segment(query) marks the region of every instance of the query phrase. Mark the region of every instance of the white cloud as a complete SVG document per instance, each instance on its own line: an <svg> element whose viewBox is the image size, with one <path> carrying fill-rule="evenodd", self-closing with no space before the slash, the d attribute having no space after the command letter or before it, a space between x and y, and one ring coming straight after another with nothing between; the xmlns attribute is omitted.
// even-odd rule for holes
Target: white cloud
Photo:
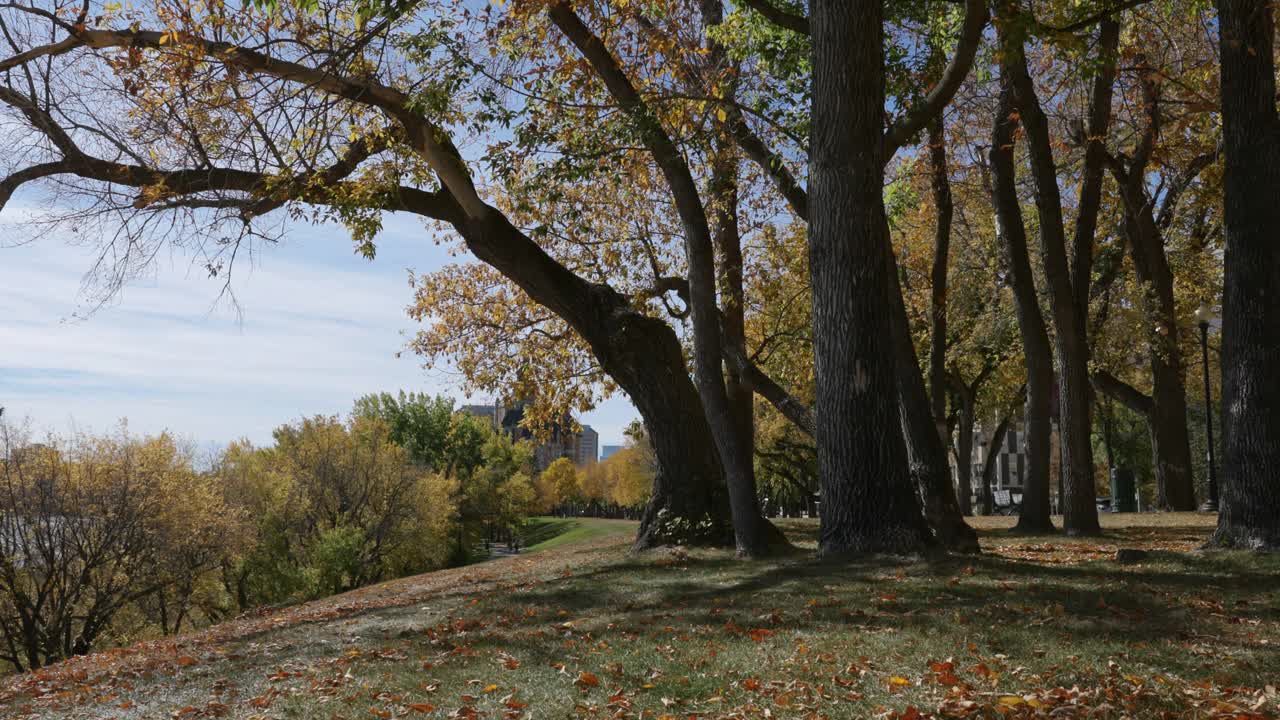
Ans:
<svg viewBox="0 0 1280 720"><path fill-rule="evenodd" d="M62 429L72 420L83 428L102 429L127 416L131 427L144 433L167 429L203 442L224 442L242 435L265 442L274 426L302 415L346 412L355 397L373 391L406 389L457 395L455 378L441 372L426 374L413 354L396 357L415 325L403 312L411 294L406 282L406 267L426 272L454 260L415 222L391 218L380 241L378 259L370 263L352 254L349 240L341 228L296 226L284 244L264 250L254 266L237 266L234 287L240 313L224 302L215 305L222 280L209 278L181 256L159 259L152 276L129 284L113 302L84 319L76 319L84 304L79 283L92 262L90 251L47 238L20 247L0 247L0 402L15 416L31 416L38 424ZM602 443L616 444L634 411L623 398L581 418L601 432Z"/></svg>

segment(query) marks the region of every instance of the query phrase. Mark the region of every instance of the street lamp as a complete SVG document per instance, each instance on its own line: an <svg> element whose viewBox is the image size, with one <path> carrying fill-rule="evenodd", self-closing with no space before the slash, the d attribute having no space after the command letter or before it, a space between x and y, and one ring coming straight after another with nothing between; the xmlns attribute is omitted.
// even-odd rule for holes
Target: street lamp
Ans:
<svg viewBox="0 0 1280 720"><path fill-rule="evenodd" d="M1212 403L1209 368L1208 345L1207 341L1209 328L1214 316L1211 308L1206 304L1199 307L1195 314L1199 329L1202 353L1202 365L1206 414L1205 415L1207 451L1208 498L1201 509L1206 511L1217 512L1219 508L1219 500L1216 470L1212 415Z"/></svg>

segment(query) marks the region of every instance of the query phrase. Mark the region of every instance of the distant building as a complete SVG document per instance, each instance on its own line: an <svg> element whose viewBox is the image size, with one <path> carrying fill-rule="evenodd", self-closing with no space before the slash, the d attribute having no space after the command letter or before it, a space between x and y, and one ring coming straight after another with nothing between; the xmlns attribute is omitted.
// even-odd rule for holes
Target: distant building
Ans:
<svg viewBox="0 0 1280 720"><path fill-rule="evenodd" d="M619 445L604 445L601 449L600 460L603 461L621 450L623 446Z"/></svg>
<svg viewBox="0 0 1280 720"><path fill-rule="evenodd" d="M584 466L596 462L599 446L599 435L589 426L582 426L578 433L566 429L573 424L572 418L566 416L563 421L552 426L549 439L540 440L521 424L524 415L525 401L518 401L509 406L499 403L461 406L458 411L489 420L494 428L509 435L514 441L526 440L534 444L534 471L539 474L558 458L568 458L578 466Z"/></svg>
<svg viewBox="0 0 1280 720"><path fill-rule="evenodd" d="M597 462L599 445L599 437L597 432L588 425L582 425L581 430L577 435L575 463L579 466L586 466Z"/></svg>
<svg viewBox="0 0 1280 720"><path fill-rule="evenodd" d="M493 429L498 429L502 426L506 409L498 403L496 402L489 404L480 404L464 405L459 408L459 411L479 418L487 419Z"/></svg>

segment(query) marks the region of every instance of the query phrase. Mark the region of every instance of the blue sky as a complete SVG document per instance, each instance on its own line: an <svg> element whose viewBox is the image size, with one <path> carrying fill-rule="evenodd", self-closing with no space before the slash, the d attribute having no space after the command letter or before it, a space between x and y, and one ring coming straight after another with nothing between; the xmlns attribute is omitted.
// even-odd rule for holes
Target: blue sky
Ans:
<svg viewBox="0 0 1280 720"><path fill-rule="evenodd" d="M9 418L29 418L37 428L103 430L125 417L134 432L151 433L168 430L208 447L242 437L266 443L277 424L308 415L347 412L354 398L369 392L404 389L449 395L463 401L459 377L442 370L425 371L411 352L395 357L418 326L403 311L411 297L406 269L425 273L454 260L415 219L388 216L374 262L355 256L344 228L294 223L282 243L237 266L234 288L241 311L217 301L221 280L213 280L181 254L161 255L149 276L131 283L109 304L83 319L76 317L87 305L80 283L92 259L91 251L52 236L21 246L8 246L14 219L23 213L19 196L0 215L0 402ZM621 395L579 419L599 431L601 444L621 444L623 428L637 413Z"/></svg>

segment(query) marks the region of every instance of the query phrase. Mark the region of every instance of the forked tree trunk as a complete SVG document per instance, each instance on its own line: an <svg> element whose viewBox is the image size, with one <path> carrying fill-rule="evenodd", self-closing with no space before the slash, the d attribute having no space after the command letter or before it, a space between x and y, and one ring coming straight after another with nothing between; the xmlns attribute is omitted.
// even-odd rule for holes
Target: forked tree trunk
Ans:
<svg viewBox="0 0 1280 720"><path fill-rule="evenodd" d="M1167 259L1163 232L1155 216L1155 202L1147 193L1147 169L1161 131L1162 111L1160 80L1144 59L1139 58L1138 65L1146 124L1127 167L1119 157L1110 163L1119 186L1124 209L1124 226L1134 270L1143 292L1142 308L1146 317L1148 354L1153 383L1152 395L1145 415L1150 431L1157 492L1156 506L1164 510L1190 511L1196 508L1187 422L1184 371L1179 344L1179 326L1174 293L1174 276ZM1181 191L1176 189L1165 193L1163 214L1174 209L1169 203Z"/></svg>
<svg viewBox="0 0 1280 720"><path fill-rule="evenodd" d="M1016 531L1024 533L1041 533L1053 531L1050 513L1051 400L1053 389L1052 357L1045 322L1040 309L1028 252L1025 227L1017 194L1014 149L1015 109L1010 79L1002 74L1000 97L993 126L992 145L989 156L992 178L992 194L998 222L997 232L1002 242L1009 268L1026 367L1027 387L1023 418L1027 462L1023 497Z"/></svg>
<svg viewBox="0 0 1280 720"><path fill-rule="evenodd" d="M716 253L716 281L720 296L721 340L736 354L746 357L744 273L739 222L738 160L727 122L718 122L713 150L712 171L707 190L711 230ZM722 451L737 453L732 465L744 476L739 480L744 486L741 492L730 494L735 525L748 520L748 528L736 529L738 550L746 556L764 553L771 542L785 542L785 537L761 517L754 471L754 394L739 371L726 362L722 372L727 417L725 432L737 440L728 447L721 443ZM727 66L731 61L723 46L715 40L713 30L723 22L723 0L701 0L701 12L710 72L727 74L716 95L735 102L737 69Z"/></svg>
<svg viewBox="0 0 1280 720"><path fill-rule="evenodd" d="M1059 422L1063 463L1064 493L1063 528L1070 535L1092 535L1100 532L1093 474L1091 428L1091 390L1088 369L1088 350L1085 319L1079 311L1066 250L1065 226L1049 125L1028 71L1021 37L1004 33L1002 39L1002 76L1008 76L1027 141L1038 216L1041 256L1054 324L1054 348L1058 371Z"/></svg>
<svg viewBox="0 0 1280 720"><path fill-rule="evenodd" d="M810 154L810 248L817 399L817 452L822 491L820 553L827 555L867 552L912 553L932 545L932 538L911 483L898 409L892 317L883 311L891 286L885 271L892 259L883 203L883 127L884 101L882 4L850 3L845 0L816 0L811 4L812 58L812 124Z"/></svg>
<svg viewBox="0 0 1280 720"><path fill-rule="evenodd" d="M1274 365L1280 354L1280 174L1280 128L1275 101L1273 4L1254 0L1219 0L1222 110L1225 160L1224 193L1226 248L1221 361L1223 393L1223 473L1219 525L1210 543L1216 546L1280 550L1280 377Z"/></svg>

